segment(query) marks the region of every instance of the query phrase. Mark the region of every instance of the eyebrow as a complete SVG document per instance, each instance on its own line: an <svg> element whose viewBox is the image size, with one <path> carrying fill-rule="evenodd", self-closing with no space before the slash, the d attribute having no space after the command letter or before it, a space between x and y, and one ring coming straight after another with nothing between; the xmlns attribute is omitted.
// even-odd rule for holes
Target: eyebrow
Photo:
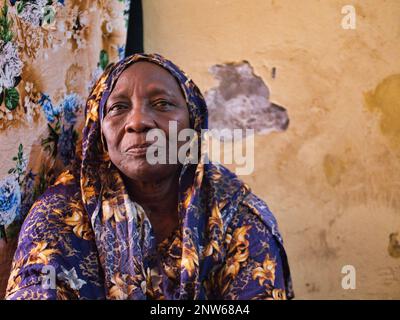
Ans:
<svg viewBox="0 0 400 320"><path fill-rule="evenodd" d="M121 98L125 100L129 100L129 97L123 93L121 92L122 93L117 93L112 96L109 96L108 100L107 98L106 106L105 104L106 109L112 105L112 103L116 101L116 100L120 100Z"/></svg>
<svg viewBox="0 0 400 320"><path fill-rule="evenodd" d="M171 98L177 99L177 96L170 90L168 90L158 86L151 86L148 90L148 95L151 96L162 95L166 95ZM106 104L106 108L110 107L112 103L116 100L123 99L129 100L131 98L128 96L123 92L116 92L112 97L110 96Z"/></svg>
<svg viewBox="0 0 400 320"><path fill-rule="evenodd" d="M163 94L167 95L171 97L175 97L175 96L171 90L165 89L161 87L152 87L154 86L150 87L148 91L151 96L159 94ZM122 98L125 99L130 99L129 95L128 97L124 92L117 92L112 96L108 97L113 100Z"/></svg>

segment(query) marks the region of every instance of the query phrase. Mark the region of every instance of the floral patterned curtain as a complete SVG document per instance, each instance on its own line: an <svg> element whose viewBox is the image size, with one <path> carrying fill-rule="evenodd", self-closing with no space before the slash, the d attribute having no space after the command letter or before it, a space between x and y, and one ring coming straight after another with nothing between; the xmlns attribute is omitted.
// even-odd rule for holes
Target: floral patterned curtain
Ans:
<svg viewBox="0 0 400 320"><path fill-rule="evenodd" d="M71 162L75 154L75 148L79 141L83 120L83 107L91 86L110 62L116 61L124 56L129 8L129 0L57 0L16 1L0 0L0 176L0 298L2 297L9 274L9 268L21 224L31 205L54 180L58 173Z"/></svg>

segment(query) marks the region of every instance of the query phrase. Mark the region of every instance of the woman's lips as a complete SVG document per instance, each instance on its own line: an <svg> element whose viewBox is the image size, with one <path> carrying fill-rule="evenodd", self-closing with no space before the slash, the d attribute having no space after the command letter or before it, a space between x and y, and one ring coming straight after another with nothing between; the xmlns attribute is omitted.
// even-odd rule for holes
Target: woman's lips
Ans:
<svg viewBox="0 0 400 320"><path fill-rule="evenodd" d="M144 143L146 144L134 145L126 149L124 153L132 155L136 155L138 156L145 155L149 146L152 145L149 143Z"/></svg>

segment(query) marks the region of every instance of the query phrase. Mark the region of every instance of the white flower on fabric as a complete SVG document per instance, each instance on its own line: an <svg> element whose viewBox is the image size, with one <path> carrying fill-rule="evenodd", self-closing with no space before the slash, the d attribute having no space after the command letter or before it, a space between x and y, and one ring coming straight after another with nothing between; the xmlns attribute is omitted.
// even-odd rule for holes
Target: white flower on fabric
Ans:
<svg viewBox="0 0 400 320"><path fill-rule="evenodd" d="M57 29L61 32L65 32L66 28L65 22L62 20L58 20L57 23Z"/></svg>
<svg viewBox="0 0 400 320"><path fill-rule="evenodd" d="M69 271L62 266L61 265L62 271L57 276L58 279L65 282L69 285L71 289L76 290L80 290L82 286L86 284L86 281L83 280L78 278L77 273L74 267L69 270Z"/></svg>
<svg viewBox="0 0 400 320"><path fill-rule="evenodd" d="M24 101L24 106L26 110L26 119L29 124L32 124L33 122L33 118L35 111L35 105L28 96L25 96Z"/></svg>
<svg viewBox="0 0 400 320"><path fill-rule="evenodd" d="M146 281L142 281L140 285L142 290L143 294L146 294L147 288L147 286Z"/></svg>
<svg viewBox="0 0 400 320"><path fill-rule="evenodd" d="M25 90L28 94L32 92L33 90L33 83L27 81L25 85Z"/></svg>
<svg viewBox="0 0 400 320"><path fill-rule="evenodd" d="M87 42L85 38L85 34L89 25L89 19L87 10L81 11L78 6L75 5L69 12L68 18L65 22L66 24L65 31L65 35L66 39L75 41L77 47L76 50L78 50L87 47ZM72 48L70 43L66 47Z"/></svg>
<svg viewBox="0 0 400 320"><path fill-rule="evenodd" d="M77 47L79 49L85 48L86 46L86 40L83 38L77 35L73 35L75 36L73 37L76 41Z"/></svg>
<svg viewBox="0 0 400 320"><path fill-rule="evenodd" d="M35 26L40 26L42 20L44 15L44 8L47 4L47 0L38 0L34 2L30 2L26 3L22 11L19 15L24 21L29 23Z"/></svg>
<svg viewBox="0 0 400 320"><path fill-rule="evenodd" d="M34 84L31 82L27 81L25 84L25 91L27 94L24 98L24 107L26 111L26 118L27 122L31 125L33 122L33 118L35 114L36 105L33 101L32 99L34 92Z"/></svg>
<svg viewBox="0 0 400 320"><path fill-rule="evenodd" d="M1 180L0 181L0 225L6 226L13 222L19 212L21 203L21 194L20 187L16 178L14 175L10 175Z"/></svg>
<svg viewBox="0 0 400 320"><path fill-rule="evenodd" d="M10 88L14 87L16 77L20 76L22 70L23 64L19 57L17 48L16 44L10 41L6 43L0 40L0 92L5 88Z"/></svg>
<svg viewBox="0 0 400 320"><path fill-rule="evenodd" d="M86 26L89 25L89 19L88 12L86 11L82 11L84 12L81 12L79 17L80 21L80 23L82 26Z"/></svg>

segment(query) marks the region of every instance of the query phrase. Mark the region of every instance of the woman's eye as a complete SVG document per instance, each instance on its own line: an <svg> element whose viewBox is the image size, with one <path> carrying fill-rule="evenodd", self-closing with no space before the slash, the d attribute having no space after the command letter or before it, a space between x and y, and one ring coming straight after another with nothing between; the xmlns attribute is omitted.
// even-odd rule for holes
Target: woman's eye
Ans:
<svg viewBox="0 0 400 320"><path fill-rule="evenodd" d="M160 100L153 103L153 107L154 107L161 110L167 110L175 106L174 104L168 101L164 100Z"/></svg>
<svg viewBox="0 0 400 320"><path fill-rule="evenodd" d="M111 106L108 110L108 112L114 112L122 110L128 107L124 106L126 105L115 105Z"/></svg>

